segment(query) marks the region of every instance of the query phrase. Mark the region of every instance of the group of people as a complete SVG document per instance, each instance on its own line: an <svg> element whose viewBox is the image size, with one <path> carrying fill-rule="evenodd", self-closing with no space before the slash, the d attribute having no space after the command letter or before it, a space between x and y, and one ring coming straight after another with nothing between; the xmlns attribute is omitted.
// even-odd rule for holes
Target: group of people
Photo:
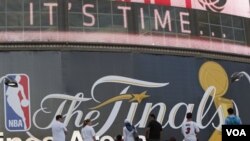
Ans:
<svg viewBox="0 0 250 141"><path fill-rule="evenodd" d="M186 114L186 119L181 128L181 132L184 137L183 141L196 141L198 140L197 135L200 131L199 127L198 127L197 123L192 120L192 113L190 112ZM157 121L155 115L150 113L149 118L149 122L146 128L145 132L145 136L147 141L161 141L162 139L162 125ZM65 141L65 136L67 133L67 129L63 123L61 114L56 116L56 120L52 125L52 133L53 141ZM123 133L123 137L122 139L122 135L118 135L116 139L116 141L139 141L138 133L137 132L136 128L132 125L130 121L126 119L124 122ZM84 141L95 141L95 131L93 127L91 125L91 121L90 119L86 119L83 123L83 127L81 130L81 134ZM226 111L228 111L228 115L225 120L225 125L238 125L242 124L240 117L235 115L234 112L233 108L230 108ZM176 141L175 137L170 137L169 141Z"/></svg>
<svg viewBox="0 0 250 141"><path fill-rule="evenodd" d="M57 115L56 118L55 122L53 122L51 127L52 129L52 135L53 141L65 141L65 136L67 133L67 129L65 125L63 124L63 120L62 115ZM82 137L84 140L85 141L95 141L95 131L93 127L91 125L91 121L90 119L86 119L85 121L84 119L82 130L81 128L81 133Z"/></svg>

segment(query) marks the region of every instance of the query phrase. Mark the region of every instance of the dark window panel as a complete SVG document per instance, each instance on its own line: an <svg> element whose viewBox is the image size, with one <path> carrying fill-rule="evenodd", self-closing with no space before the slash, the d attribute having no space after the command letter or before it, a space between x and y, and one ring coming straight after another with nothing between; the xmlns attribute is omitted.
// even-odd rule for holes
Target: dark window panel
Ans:
<svg viewBox="0 0 250 141"><path fill-rule="evenodd" d="M200 23L198 26L198 32L200 36L210 36L210 29L208 24Z"/></svg>
<svg viewBox="0 0 250 141"><path fill-rule="evenodd" d="M96 8L96 5L97 1L93 0L83 0L83 4L94 4Z"/></svg>
<svg viewBox="0 0 250 141"><path fill-rule="evenodd" d="M122 27L123 28L124 27L124 23L123 16L121 15L113 15L113 25Z"/></svg>
<svg viewBox="0 0 250 141"><path fill-rule="evenodd" d="M245 37L244 30L236 29L234 29L235 40L238 41L245 41Z"/></svg>
<svg viewBox="0 0 250 141"><path fill-rule="evenodd" d="M99 19L99 27L105 27L110 28L112 24L112 18L110 14L100 14L98 15Z"/></svg>
<svg viewBox="0 0 250 141"><path fill-rule="evenodd" d="M6 26L6 18L5 13L0 13L0 28L2 26Z"/></svg>
<svg viewBox="0 0 250 141"><path fill-rule="evenodd" d="M82 27L83 25L83 15L80 13L69 13L68 19L69 27L72 27L70 26L75 27Z"/></svg>
<svg viewBox="0 0 250 141"><path fill-rule="evenodd" d="M196 11L197 18L198 22L201 22L208 23L208 13L205 11Z"/></svg>
<svg viewBox="0 0 250 141"><path fill-rule="evenodd" d="M144 5L137 3L138 4L133 4L134 9L137 10L137 14L140 18L141 14L140 13L140 8L144 9L143 10L143 16L146 17L150 17L150 12L149 14L150 9L148 5Z"/></svg>
<svg viewBox="0 0 250 141"><path fill-rule="evenodd" d="M234 40L234 37L233 28L226 27L222 27L222 38L233 40Z"/></svg>
<svg viewBox="0 0 250 141"><path fill-rule="evenodd" d="M123 10L122 9L118 9L118 6L126 6L127 3L123 2L125 3L120 3L116 1L112 1L112 8L113 14L118 14L122 15L123 14ZM128 11L129 11L129 10L128 9ZM128 13L128 12L127 11L127 13Z"/></svg>
<svg viewBox="0 0 250 141"><path fill-rule="evenodd" d="M83 4L82 1L76 0L71 0L68 2L71 2L71 7L70 5L69 9L70 7L69 12L77 12L82 13L82 8Z"/></svg>
<svg viewBox="0 0 250 141"><path fill-rule="evenodd" d="M215 24L220 25L221 24L220 19L220 15L217 13L209 13L209 19L211 24Z"/></svg>
<svg viewBox="0 0 250 141"><path fill-rule="evenodd" d="M232 17L233 21L233 27L242 28L243 28L243 19L240 17L236 17L234 16Z"/></svg>
<svg viewBox="0 0 250 141"><path fill-rule="evenodd" d="M111 11L111 1L102 0L98 0L98 12L101 13L109 13L110 15Z"/></svg>
<svg viewBox="0 0 250 141"><path fill-rule="evenodd" d="M24 2L23 7L25 8L23 9L25 12L29 12L30 10L30 3L32 3L33 7L33 12L37 12L40 11L40 6L41 8L40 3L41 2L37 0L33 1L27 0L23 0Z"/></svg>
<svg viewBox="0 0 250 141"><path fill-rule="evenodd" d="M176 21L172 20L171 23L171 31L167 30L165 31L167 32L171 32L176 33L177 32L177 28Z"/></svg>
<svg viewBox="0 0 250 141"><path fill-rule="evenodd" d="M221 24L224 26L228 26L232 27L232 16L228 15L222 15L221 13Z"/></svg>
<svg viewBox="0 0 250 141"><path fill-rule="evenodd" d="M164 14L162 8L160 7L162 6L156 5L149 5L150 11L150 17L154 17L154 12L156 9L162 18L163 13L164 15L165 11L164 12Z"/></svg>
<svg viewBox="0 0 250 141"><path fill-rule="evenodd" d="M26 2L24 4L24 9L22 9L26 12L29 12L30 10L30 3L34 4L33 5L33 12L40 12L41 11L41 7L45 7L43 6L43 2L41 5L40 1L34 0L36 1L32 1L28 0L30 1L25 0Z"/></svg>
<svg viewBox="0 0 250 141"><path fill-rule="evenodd" d="M7 10L6 9L5 4L6 6L6 0L0 0L0 12Z"/></svg>
<svg viewBox="0 0 250 141"><path fill-rule="evenodd" d="M223 38L222 37L221 28L222 27L218 26L211 25L210 27L211 31L210 29L211 37Z"/></svg>
<svg viewBox="0 0 250 141"><path fill-rule="evenodd" d="M7 4L7 11L17 12L20 11L20 12L23 11L23 6L24 8L23 1L21 0L6 0Z"/></svg>
<svg viewBox="0 0 250 141"><path fill-rule="evenodd" d="M172 20L176 19L175 10L175 8L173 7L169 7L170 12L170 16Z"/></svg>
<svg viewBox="0 0 250 141"><path fill-rule="evenodd" d="M180 21L176 21L176 25L177 33L182 33L181 30Z"/></svg>
<svg viewBox="0 0 250 141"><path fill-rule="evenodd" d="M8 12L10 13L7 13L7 25L10 26L21 26L22 27L24 22L22 21L24 20L23 17L23 13L17 12L19 13L14 12L16 13L12 12Z"/></svg>
<svg viewBox="0 0 250 141"><path fill-rule="evenodd" d="M176 8L175 11L176 16L175 14L176 18L176 20L180 20L180 12L190 13L189 12L187 9L181 8Z"/></svg>
<svg viewBox="0 0 250 141"><path fill-rule="evenodd" d="M150 24L150 28L149 26L150 32L155 30L155 22L154 18L150 18L149 20Z"/></svg>

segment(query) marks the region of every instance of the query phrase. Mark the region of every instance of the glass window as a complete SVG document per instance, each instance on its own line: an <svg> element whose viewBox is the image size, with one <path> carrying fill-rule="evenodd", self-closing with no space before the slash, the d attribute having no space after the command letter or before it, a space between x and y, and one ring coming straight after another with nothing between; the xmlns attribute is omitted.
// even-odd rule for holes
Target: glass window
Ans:
<svg viewBox="0 0 250 141"><path fill-rule="evenodd" d="M112 19L111 15L105 14L99 14L99 27L111 27L112 23Z"/></svg>
<svg viewBox="0 0 250 141"><path fill-rule="evenodd" d="M19 12L11 12L7 13L7 23L8 25L6 26L23 26L23 13Z"/></svg>
<svg viewBox="0 0 250 141"><path fill-rule="evenodd" d="M203 22L208 23L208 12L204 11L196 11L197 18L198 22Z"/></svg>
<svg viewBox="0 0 250 141"><path fill-rule="evenodd" d="M220 15L217 13L209 13L209 17L210 21L211 24L215 24L220 25Z"/></svg>
<svg viewBox="0 0 250 141"><path fill-rule="evenodd" d="M235 40L238 41L245 41L245 37L244 30L236 29L234 29Z"/></svg>
<svg viewBox="0 0 250 141"><path fill-rule="evenodd" d="M111 2L110 1L102 0L98 0L98 12L101 13L109 13L110 15L111 11Z"/></svg>
<svg viewBox="0 0 250 141"><path fill-rule="evenodd" d="M82 11L83 1L75 0L70 0L71 4L70 6L70 10L68 11L69 13L72 12L82 13Z"/></svg>
<svg viewBox="0 0 250 141"><path fill-rule="evenodd" d="M6 3L5 5L6 0L0 0L0 12L3 11L7 10L6 9L5 7Z"/></svg>
<svg viewBox="0 0 250 141"><path fill-rule="evenodd" d="M243 19L242 18L233 16L232 18L233 20L233 26L239 28L243 28Z"/></svg>
<svg viewBox="0 0 250 141"><path fill-rule="evenodd" d="M211 25L210 30L211 28L210 33L211 31L211 36L214 37L221 38L222 36L221 32L221 28L222 27L218 26Z"/></svg>
<svg viewBox="0 0 250 141"><path fill-rule="evenodd" d="M221 15L221 22L223 26L228 26L232 27L232 16L226 15Z"/></svg>
<svg viewBox="0 0 250 141"><path fill-rule="evenodd" d="M23 1L21 0L6 0L7 4L7 11L11 11L13 12L16 11L14 12L21 11L23 10Z"/></svg>
<svg viewBox="0 0 250 141"><path fill-rule="evenodd" d="M200 36L210 36L210 32L209 25L207 24L200 23L198 27L200 28L198 28L199 30L198 32Z"/></svg>
<svg viewBox="0 0 250 141"><path fill-rule="evenodd" d="M83 14L79 13L71 13L73 12L69 13L68 20L69 26L78 27L82 27L83 25Z"/></svg>
<svg viewBox="0 0 250 141"><path fill-rule="evenodd" d="M0 29L2 25L3 26L6 26L6 19L5 21L6 17L5 19L5 13L0 13Z"/></svg>
<svg viewBox="0 0 250 141"><path fill-rule="evenodd" d="M233 40L234 40L234 37L233 28L226 27L222 27L222 38Z"/></svg>

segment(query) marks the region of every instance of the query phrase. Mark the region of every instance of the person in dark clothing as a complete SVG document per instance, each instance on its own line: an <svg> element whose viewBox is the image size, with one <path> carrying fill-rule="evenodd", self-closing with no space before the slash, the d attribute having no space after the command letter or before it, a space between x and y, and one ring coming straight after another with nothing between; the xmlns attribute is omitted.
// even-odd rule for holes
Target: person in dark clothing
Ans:
<svg viewBox="0 0 250 141"><path fill-rule="evenodd" d="M162 132L162 125L157 121L155 116L154 114L150 114L149 116L149 120L150 120L147 126L145 134L146 138L147 141L159 141L161 140Z"/></svg>
<svg viewBox="0 0 250 141"><path fill-rule="evenodd" d="M114 141L123 141L122 137L123 136L119 134L116 136L116 140Z"/></svg>

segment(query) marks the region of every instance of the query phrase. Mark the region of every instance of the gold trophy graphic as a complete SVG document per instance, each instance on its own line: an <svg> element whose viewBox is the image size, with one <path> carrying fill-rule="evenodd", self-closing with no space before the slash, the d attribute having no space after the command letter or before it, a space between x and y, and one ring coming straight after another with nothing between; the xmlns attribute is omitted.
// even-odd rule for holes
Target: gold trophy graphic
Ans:
<svg viewBox="0 0 250 141"><path fill-rule="evenodd" d="M220 105L223 111L223 116L225 117L228 115L227 110L228 108L233 107L233 101L230 99L224 97L228 89L229 83L228 76L226 72L221 65L213 61L207 61L200 67L199 74L199 80L200 84L204 91L206 91L209 86L213 86L217 89L216 90L214 101L214 104L216 108L217 109ZM222 134L220 130L215 129L215 130L212 134L209 139L209 141L221 141L222 139Z"/></svg>

